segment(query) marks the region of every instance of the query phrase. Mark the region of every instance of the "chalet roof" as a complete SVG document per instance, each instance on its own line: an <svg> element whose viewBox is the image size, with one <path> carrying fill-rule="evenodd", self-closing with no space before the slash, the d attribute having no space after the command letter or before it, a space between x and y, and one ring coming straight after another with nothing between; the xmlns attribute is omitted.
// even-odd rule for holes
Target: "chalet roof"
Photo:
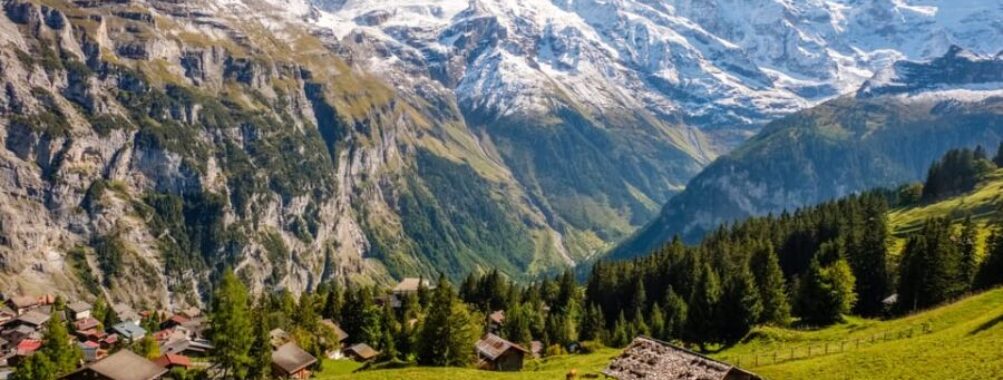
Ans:
<svg viewBox="0 0 1003 380"><path fill-rule="evenodd" d="M19 296L17 297L12 297L8 302L15 308L25 308L34 306L39 305L38 298L29 296Z"/></svg>
<svg viewBox="0 0 1003 380"><path fill-rule="evenodd" d="M143 336L147 333L145 329L133 323L129 322L122 322L113 326L112 329L122 335L130 339L135 339L139 338Z"/></svg>
<svg viewBox="0 0 1003 380"><path fill-rule="evenodd" d="M393 289L393 292L396 293L417 292L421 284L428 288L429 282L426 280L419 278L412 278L405 278L398 283Z"/></svg>
<svg viewBox="0 0 1003 380"><path fill-rule="evenodd" d="M17 318L17 321L34 326L41 326L45 324L50 318L50 316L36 310L31 310L22 315Z"/></svg>
<svg viewBox="0 0 1003 380"><path fill-rule="evenodd" d="M721 380L733 373L739 373L746 376L750 379L757 380L761 378L756 375L733 366L727 363L721 362L665 342L659 341L645 337L637 337L623 352L608 365L602 374L621 380L633 380L637 379L656 380L688 379L697 380Z"/></svg>
<svg viewBox="0 0 1003 380"><path fill-rule="evenodd" d="M348 335L340 326L329 319L323 319L322 323L330 328L334 331L337 336L338 342L342 342L348 338Z"/></svg>
<svg viewBox="0 0 1003 380"><path fill-rule="evenodd" d="M478 354L490 360L495 360L507 351L514 349L526 353L530 353L525 348L517 344L508 341L496 335L488 333L475 344Z"/></svg>
<svg viewBox="0 0 1003 380"><path fill-rule="evenodd" d="M351 346L346 349L345 352L352 352L364 360L368 360L374 358L380 353L365 343L358 343Z"/></svg>
<svg viewBox="0 0 1003 380"><path fill-rule="evenodd" d="M505 317L505 312L502 310L498 310L493 312L489 315L489 317L490 321L494 323L499 325L503 323L504 323Z"/></svg>
<svg viewBox="0 0 1003 380"><path fill-rule="evenodd" d="M91 310L91 305L86 302L78 301L70 304L65 307L69 310L74 313L78 313L85 312Z"/></svg>
<svg viewBox="0 0 1003 380"><path fill-rule="evenodd" d="M101 322L94 318L86 318L73 322L74 328L79 331L89 330L97 327Z"/></svg>
<svg viewBox="0 0 1003 380"><path fill-rule="evenodd" d="M110 380L149 380L156 379L167 373L168 370L128 350L121 350L105 358L79 370L76 372L89 371L94 372Z"/></svg>
<svg viewBox="0 0 1003 380"><path fill-rule="evenodd" d="M315 363L317 359L302 349L293 342L289 342L281 346L272 353L272 363L283 371L288 374L294 374Z"/></svg>
<svg viewBox="0 0 1003 380"><path fill-rule="evenodd" d="M22 355L26 355L36 351L40 349L43 343L41 340L25 339L18 343L16 350L17 354Z"/></svg>
<svg viewBox="0 0 1003 380"><path fill-rule="evenodd" d="M190 359L186 356L174 354L166 354L161 356L153 361L156 364L161 367L168 368L172 366L179 366L187 368L191 367L192 363Z"/></svg>

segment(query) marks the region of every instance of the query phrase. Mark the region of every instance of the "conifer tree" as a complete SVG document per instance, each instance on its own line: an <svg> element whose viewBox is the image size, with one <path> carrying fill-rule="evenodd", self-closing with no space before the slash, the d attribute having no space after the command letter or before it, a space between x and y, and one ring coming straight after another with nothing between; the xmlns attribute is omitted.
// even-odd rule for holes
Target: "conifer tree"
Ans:
<svg viewBox="0 0 1003 380"><path fill-rule="evenodd" d="M53 312L47 324L47 330L43 337L43 344L39 351L49 363L54 374L59 375L63 375L75 370L78 364L82 359L82 353L76 343L70 341L67 326L62 317L64 313L63 308L58 304L54 308Z"/></svg>
<svg viewBox="0 0 1003 380"><path fill-rule="evenodd" d="M811 325L826 325L842 320L844 314L850 311L856 300L856 296L853 289L855 280L848 264L845 259L839 258L831 265L823 268L819 261L817 256L811 263L807 272L800 282L800 288L798 292L798 313L804 323Z"/></svg>
<svg viewBox="0 0 1003 380"><path fill-rule="evenodd" d="M226 270L213 295L210 322L209 336L214 348L211 353L212 358L217 367L222 378L245 378L252 359L249 354L254 339L251 320L249 314L249 298L247 289L231 270Z"/></svg>
<svg viewBox="0 0 1003 380"><path fill-rule="evenodd" d="M688 307L684 299L670 286L666 291L665 312L665 327L663 333L665 339L681 338L687 325Z"/></svg>
<svg viewBox="0 0 1003 380"><path fill-rule="evenodd" d="M344 293L343 289L339 283L335 282L331 288L327 292L323 310L321 314L325 318L340 322L341 315L341 311L344 301Z"/></svg>
<svg viewBox="0 0 1003 380"><path fill-rule="evenodd" d="M56 369L55 366L45 353L37 352L36 353L24 359L16 368L16 369L9 379L12 380L54 380L58 378L59 374Z"/></svg>
<svg viewBox="0 0 1003 380"><path fill-rule="evenodd" d="M473 360L474 354L473 348L479 332L474 317L463 303L459 302L456 294L451 285L444 275L440 275L439 283L432 293L429 311L419 336L417 351L418 363L422 365L441 366L465 366Z"/></svg>
<svg viewBox="0 0 1003 380"><path fill-rule="evenodd" d="M722 289L718 275L712 270L708 264L704 264L700 274L700 279L695 285L695 289L688 303L687 329L685 331L687 340L698 343L703 351L707 343L718 342L720 335L718 328L719 304L722 294Z"/></svg>
<svg viewBox="0 0 1003 380"><path fill-rule="evenodd" d="M601 310L597 305L593 304L587 308L585 315L580 326L579 337L585 341L595 341L606 342L605 326L606 322Z"/></svg>
<svg viewBox="0 0 1003 380"><path fill-rule="evenodd" d="M1003 230L997 228L988 239L985 251L985 257L980 265L975 284L978 289L986 289L1003 283Z"/></svg>
<svg viewBox="0 0 1003 380"><path fill-rule="evenodd" d="M997 167L1003 167L1003 142L1001 142L998 147L997 152L993 159L993 161Z"/></svg>
<svg viewBox="0 0 1003 380"><path fill-rule="evenodd" d="M754 279L748 268L739 264L738 268L730 270L725 282L720 303L720 311L718 315L719 329L723 340L733 342L741 338L750 331L752 326L759 320L763 307Z"/></svg>
<svg viewBox="0 0 1003 380"><path fill-rule="evenodd" d="M978 269L976 246L977 244L977 227L969 215L963 223L960 239L960 243L961 259L959 271L959 280L966 291L971 287Z"/></svg>
<svg viewBox="0 0 1003 380"><path fill-rule="evenodd" d="M779 325L784 325L790 320L790 306L786 290L786 283L776 254L770 246L769 248L757 250L751 260L751 266L758 285L758 289L763 308L759 321L765 323Z"/></svg>
<svg viewBox="0 0 1003 380"><path fill-rule="evenodd" d="M665 325L665 317L664 312L659 304L656 302L651 309L648 325L651 332L650 335L657 339L668 340L669 338L665 333L666 330Z"/></svg>
<svg viewBox="0 0 1003 380"><path fill-rule="evenodd" d="M529 307L525 305L516 304L506 311L505 323L502 327L503 336L510 341L518 343L527 347L532 340L530 328L530 319L527 314Z"/></svg>
<svg viewBox="0 0 1003 380"><path fill-rule="evenodd" d="M614 325L610 340L609 345L613 347L623 347L630 343L632 339L628 330L628 323L622 310L621 311Z"/></svg>
<svg viewBox="0 0 1003 380"><path fill-rule="evenodd" d="M268 318L254 318L253 329L253 342L249 354L251 360L247 375L247 378L251 380L267 380L271 379L271 339L270 334L271 328L269 325ZM268 313L266 302L263 298L258 301L253 314L258 316L262 316Z"/></svg>
<svg viewBox="0 0 1003 380"><path fill-rule="evenodd" d="M903 310L914 310L940 304L962 293L967 288L960 280L961 253L952 235L949 221L942 219L934 219L926 222L921 231L907 241L900 265L898 307Z"/></svg>

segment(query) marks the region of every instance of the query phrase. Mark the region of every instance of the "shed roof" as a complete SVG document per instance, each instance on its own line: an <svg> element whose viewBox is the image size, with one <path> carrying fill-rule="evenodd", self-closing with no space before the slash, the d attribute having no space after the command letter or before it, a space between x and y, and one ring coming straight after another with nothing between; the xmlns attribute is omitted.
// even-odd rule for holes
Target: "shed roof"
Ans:
<svg viewBox="0 0 1003 380"><path fill-rule="evenodd" d="M408 292L416 292L422 284L426 287L430 286L428 280L417 278L410 277L402 279L394 288L393 291L395 293Z"/></svg>
<svg viewBox="0 0 1003 380"><path fill-rule="evenodd" d="M158 358L153 361L156 365L166 368L173 366L179 366L187 368L192 366L192 362L187 356L175 354L165 354Z"/></svg>
<svg viewBox="0 0 1003 380"><path fill-rule="evenodd" d="M34 306L39 305L38 298L29 296L20 296L9 299L9 303L16 308L25 308Z"/></svg>
<svg viewBox="0 0 1003 380"><path fill-rule="evenodd" d="M292 341L281 346L272 353L272 363L283 371L288 374L294 374L315 363L317 359L302 349Z"/></svg>
<svg viewBox="0 0 1003 380"><path fill-rule="evenodd" d="M365 343L358 343L351 346L344 351L348 352L352 352L364 360L368 360L374 358L380 353Z"/></svg>
<svg viewBox="0 0 1003 380"><path fill-rule="evenodd" d="M92 308L90 304L82 301L78 301L70 304L66 306L68 310L74 313L79 313L88 311Z"/></svg>
<svg viewBox="0 0 1003 380"><path fill-rule="evenodd" d="M490 321L496 324L503 324L505 320L505 312L502 310L497 310L493 312L489 315L489 317Z"/></svg>
<svg viewBox="0 0 1003 380"><path fill-rule="evenodd" d="M730 374L739 373L751 379L760 379L760 377L731 365L664 342L645 337L637 337L623 352L608 365L602 374L621 380L633 380L637 379L656 380L690 379L697 380L719 380L724 379Z"/></svg>
<svg viewBox="0 0 1003 380"><path fill-rule="evenodd" d="M121 350L109 356L77 371L78 372L90 370L112 380L147 380L156 379L165 374L168 370L128 350Z"/></svg>
<svg viewBox="0 0 1003 380"><path fill-rule="evenodd" d="M26 324L37 326L41 326L45 324L50 318L50 316L39 311L35 310L32 310L18 317L17 320Z"/></svg>
<svg viewBox="0 0 1003 380"><path fill-rule="evenodd" d="M525 353L529 353L529 351L520 345L513 343L491 333L485 335L482 339L476 342L476 349L480 355L491 360L495 360L507 351L514 349Z"/></svg>
<svg viewBox="0 0 1003 380"><path fill-rule="evenodd" d="M348 338L348 335L340 326L329 319L323 319L322 323L330 328L334 331L337 336L338 342L342 342Z"/></svg>

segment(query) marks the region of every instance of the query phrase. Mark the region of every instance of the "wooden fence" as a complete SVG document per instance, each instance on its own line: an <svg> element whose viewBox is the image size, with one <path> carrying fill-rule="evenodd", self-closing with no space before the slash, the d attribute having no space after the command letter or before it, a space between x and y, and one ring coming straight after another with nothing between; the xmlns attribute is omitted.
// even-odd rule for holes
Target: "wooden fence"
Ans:
<svg viewBox="0 0 1003 380"><path fill-rule="evenodd" d="M720 357L722 361L729 362L739 367L745 366L750 368L787 362L854 350L878 343L909 338L920 335L932 333L932 329L927 323L919 326L913 326L907 329L886 331L862 337L842 340L814 342L757 353Z"/></svg>

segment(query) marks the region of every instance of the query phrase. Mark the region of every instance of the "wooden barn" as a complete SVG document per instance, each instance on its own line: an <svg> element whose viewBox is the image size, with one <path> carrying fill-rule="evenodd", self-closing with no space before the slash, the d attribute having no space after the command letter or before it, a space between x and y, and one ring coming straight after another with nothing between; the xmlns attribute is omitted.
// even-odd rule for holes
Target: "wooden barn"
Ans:
<svg viewBox="0 0 1003 380"><path fill-rule="evenodd" d="M476 343L476 349L479 359L478 368L499 371L518 371L522 369L525 356L530 352L528 350L517 344L508 341L496 335L488 333Z"/></svg>
<svg viewBox="0 0 1003 380"><path fill-rule="evenodd" d="M731 365L664 342L645 337L637 337L618 357L613 360L603 372L606 376L620 380L664 380L687 379L712 380L762 380L760 376Z"/></svg>

